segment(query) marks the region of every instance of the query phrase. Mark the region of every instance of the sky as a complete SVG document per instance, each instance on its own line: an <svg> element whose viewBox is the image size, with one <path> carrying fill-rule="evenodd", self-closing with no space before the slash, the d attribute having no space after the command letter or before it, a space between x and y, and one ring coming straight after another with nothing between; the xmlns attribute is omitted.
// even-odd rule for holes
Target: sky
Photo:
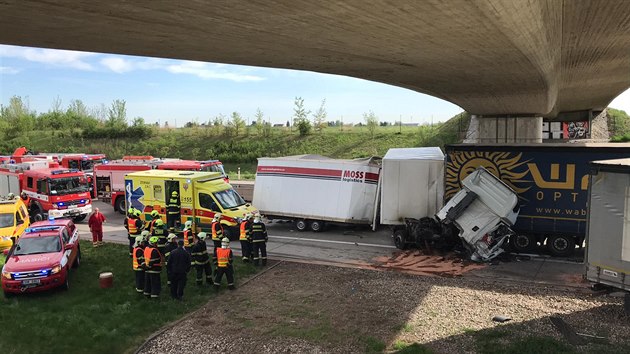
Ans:
<svg viewBox="0 0 630 354"><path fill-rule="evenodd" d="M461 112L461 108L447 101L406 89L370 81L342 76L303 71L131 56L0 45L0 103L6 105L12 96L19 96L28 102L30 108L38 113L48 112L58 98L65 109L72 100L79 99L88 107L110 106L114 100L125 100L128 120L141 116L147 122L181 126L190 121L206 122L221 114L228 116L237 111L248 121L253 121L258 108L262 111L266 120L272 123L284 123L292 117L296 97L304 98L305 108L313 113L318 110L324 100L328 121L341 120L345 123L363 123L363 115L371 111L382 121L412 123L427 123L444 121ZM612 102L610 106L630 112L630 89Z"/></svg>

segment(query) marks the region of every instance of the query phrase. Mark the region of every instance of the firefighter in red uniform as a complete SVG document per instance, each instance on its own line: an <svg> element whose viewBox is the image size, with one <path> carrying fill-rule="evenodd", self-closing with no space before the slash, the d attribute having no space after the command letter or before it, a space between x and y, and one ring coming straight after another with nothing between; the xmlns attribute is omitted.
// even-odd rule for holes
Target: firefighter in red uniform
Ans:
<svg viewBox="0 0 630 354"><path fill-rule="evenodd" d="M251 214L247 214L244 219L240 221L239 228L240 231L239 236L239 240L241 244L242 256L242 260L246 263L250 261L251 255L251 245L252 247L251 241L252 241L251 237L251 233L252 221L251 223L252 216Z"/></svg>
<svg viewBox="0 0 630 354"><path fill-rule="evenodd" d="M220 288L223 275L224 273L226 275L228 284L228 289L232 290L235 288L234 283L234 272L232 264L233 262L233 255L232 251L229 247L229 242L230 242L228 238L223 238L221 243L221 247L216 250L217 254L215 262L215 273L214 286L217 291Z"/></svg>
<svg viewBox="0 0 630 354"><path fill-rule="evenodd" d="M152 236L149 240L149 245L144 249L145 267L145 279L144 296L152 298L158 298L161 290L161 280L160 276L162 268L162 256L157 247L158 238L156 236Z"/></svg>
<svg viewBox="0 0 630 354"><path fill-rule="evenodd" d="M135 288L138 293L143 293L145 286L145 273L144 266L145 262L144 257L144 253L145 243L142 236L136 236L134 245L133 254L133 262L132 264L135 275Z"/></svg>

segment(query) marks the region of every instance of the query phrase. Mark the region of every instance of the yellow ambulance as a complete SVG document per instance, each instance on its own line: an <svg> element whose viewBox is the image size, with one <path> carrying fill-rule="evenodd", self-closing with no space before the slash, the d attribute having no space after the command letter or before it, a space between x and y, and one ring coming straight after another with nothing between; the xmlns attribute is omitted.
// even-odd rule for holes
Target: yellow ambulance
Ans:
<svg viewBox="0 0 630 354"><path fill-rule="evenodd" d="M243 218L246 214L258 212L255 208L244 200L224 179L223 175L217 172L203 172L168 170L160 170L156 169L130 173L125 176L125 189L126 209L132 207L142 212L142 219L146 221L151 220L150 212L156 209L167 226L172 216L168 216L166 207L173 192L177 192L180 209L180 214L176 221L179 226L178 230L188 220L192 220L195 232L205 231L209 233L212 220L217 213L221 213L221 222L224 226L225 231L233 237L237 236L237 218Z"/></svg>
<svg viewBox="0 0 630 354"><path fill-rule="evenodd" d="M26 206L20 197L14 197L12 198L0 198L0 250L9 249L30 224L29 214Z"/></svg>

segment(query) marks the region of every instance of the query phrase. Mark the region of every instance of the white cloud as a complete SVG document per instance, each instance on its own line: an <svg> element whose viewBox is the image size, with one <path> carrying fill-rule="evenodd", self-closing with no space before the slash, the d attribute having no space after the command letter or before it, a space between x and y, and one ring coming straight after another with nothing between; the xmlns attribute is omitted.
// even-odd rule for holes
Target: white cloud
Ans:
<svg viewBox="0 0 630 354"><path fill-rule="evenodd" d="M20 70L16 68L0 66L0 74L16 74L20 72Z"/></svg>
<svg viewBox="0 0 630 354"><path fill-rule="evenodd" d="M122 58L109 56L101 60L100 63L104 66L113 71L117 73L123 73L128 72L134 70L134 66L132 62Z"/></svg>
<svg viewBox="0 0 630 354"><path fill-rule="evenodd" d="M179 64L170 65L165 69L168 71L175 74L189 74L194 75L203 79L222 79L239 82L263 81L265 78L259 76L239 73L240 72L231 72L226 64L212 64L200 62L188 61L183 61Z"/></svg>
<svg viewBox="0 0 630 354"><path fill-rule="evenodd" d="M14 46L0 45L0 57L4 57L17 58L35 62L58 66L68 67L86 71L93 70L93 66L85 61L86 58L96 55L95 53L79 52L75 51L32 48Z"/></svg>

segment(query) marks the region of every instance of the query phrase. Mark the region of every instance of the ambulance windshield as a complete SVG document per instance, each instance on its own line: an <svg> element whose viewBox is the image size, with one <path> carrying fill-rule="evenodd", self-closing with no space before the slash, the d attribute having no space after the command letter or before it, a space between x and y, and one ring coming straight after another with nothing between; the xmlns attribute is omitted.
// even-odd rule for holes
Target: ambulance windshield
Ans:
<svg viewBox="0 0 630 354"><path fill-rule="evenodd" d="M89 187L86 178L77 176L78 177L72 177L54 178L49 180L50 188L50 195L64 195L76 193L80 193L89 191Z"/></svg>
<svg viewBox="0 0 630 354"><path fill-rule="evenodd" d="M228 189L223 191L213 193L215 197L219 202L223 209L227 209L236 208L240 206L245 204L245 202L241 196L237 192L232 189Z"/></svg>

